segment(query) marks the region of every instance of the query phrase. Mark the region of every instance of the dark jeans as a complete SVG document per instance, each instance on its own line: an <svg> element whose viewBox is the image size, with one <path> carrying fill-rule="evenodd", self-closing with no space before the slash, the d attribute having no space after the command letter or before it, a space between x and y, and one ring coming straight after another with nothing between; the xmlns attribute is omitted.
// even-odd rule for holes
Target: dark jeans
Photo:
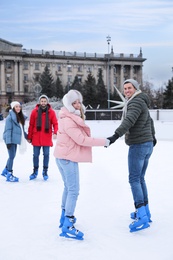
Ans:
<svg viewBox="0 0 173 260"><path fill-rule="evenodd" d="M145 180L145 175L149 160L153 150L153 142L145 142L147 143L139 144L135 144L130 146L128 156L129 177L129 181L131 188L133 196L135 207L137 208L142 205L144 205L149 202L148 201L148 197L147 186Z"/></svg>
<svg viewBox="0 0 173 260"><path fill-rule="evenodd" d="M18 144L11 144L10 150L9 148L8 150L7 148L9 157L7 161L6 167L9 172L12 172L13 168L13 162L16 155L17 145Z"/></svg>
<svg viewBox="0 0 173 260"><path fill-rule="evenodd" d="M39 166L39 159L40 151L41 147L42 147L43 151L43 168L47 168L46 169L48 168L49 160L49 153L50 147L48 146L37 146L33 146L33 162L34 168L37 168L38 170Z"/></svg>

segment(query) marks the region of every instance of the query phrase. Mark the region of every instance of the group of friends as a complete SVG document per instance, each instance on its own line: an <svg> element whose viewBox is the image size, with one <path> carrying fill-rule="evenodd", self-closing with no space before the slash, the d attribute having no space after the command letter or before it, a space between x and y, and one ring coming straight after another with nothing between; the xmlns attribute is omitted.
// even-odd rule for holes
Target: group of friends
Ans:
<svg viewBox="0 0 173 260"><path fill-rule="evenodd" d="M90 133L90 129L85 122L85 107L83 104L83 98L80 92L76 90L70 90L63 98L63 107L59 110L58 119L55 112L51 107L47 95L40 95L38 103L31 113L29 121L28 133L25 132L25 124L26 118L22 111L22 107L18 101L11 102L11 109L5 121L5 125L3 137L8 153L8 159L1 175L5 177L8 182L18 182L19 178L13 175L13 164L17 149L17 144L22 154L26 149L26 143L27 141L33 145L33 172L29 178L31 181L37 178L39 167L39 158L41 147L43 151L43 168L42 173L44 181L48 180L49 155L50 147L54 145L52 139L56 139L54 154L55 160L64 184L64 188L62 196L60 220L61 236L81 240L84 238L84 233L76 229L75 225L76 221L75 212L76 204L79 193L79 162L92 162L92 155L91 150L93 146L102 146L107 148L111 145L120 137L125 135L125 143L129 146L128 159L129 181L133 198L135 210L129 215L133 221L129 226L130 232L135 232L149 227L151 220L147 187L145 180L145 176L150 157L157 142L155 135L155 131L154 124L149 112L149 99L147 95L141 91L139 83L133 79L126 79L123 84L123 89L126 100L123 110L121 123L112 136L105 138L93 138Z"/></svg>

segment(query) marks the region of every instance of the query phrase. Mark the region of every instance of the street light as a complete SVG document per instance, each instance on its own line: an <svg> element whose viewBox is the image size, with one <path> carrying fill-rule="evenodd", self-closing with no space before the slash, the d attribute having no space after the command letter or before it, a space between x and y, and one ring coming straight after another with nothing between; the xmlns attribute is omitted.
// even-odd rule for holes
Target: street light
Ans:
<svg viewBox="0 0 173 260"><path fill-rule="evenodd" d="M110 58L109 50L110 46L111 38L109 35L105 38L107 38L108 48L108 61L107 76L108 90L108 109L110 109L110 100L109 102L110 98L110 74L109 76L110 72L109 64Z"/></svg>

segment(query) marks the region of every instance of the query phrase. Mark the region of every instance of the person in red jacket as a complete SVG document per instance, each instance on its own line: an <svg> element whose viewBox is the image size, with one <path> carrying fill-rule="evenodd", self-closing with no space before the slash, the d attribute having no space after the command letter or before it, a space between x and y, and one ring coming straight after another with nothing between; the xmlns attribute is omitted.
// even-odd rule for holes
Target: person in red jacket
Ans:
<svg viewBox="0 0 173 260"><path fill-rule="evenodd" d="M49 157L50 147L53 146L52 137L55 139L57 134L58 128L58 123L56 115L54 110L50 106L48 97L45 95L41 95L39 98L39 102L36 106L31 113L29 124L28 133L28 142L33 144L33 168L34 166L33 172L30 176L30 180L32 180L36 178L38 174L40 150L42 146L43 152L43 179L46 180L48 179L48 174L47 174L49 162Z"/></svg>

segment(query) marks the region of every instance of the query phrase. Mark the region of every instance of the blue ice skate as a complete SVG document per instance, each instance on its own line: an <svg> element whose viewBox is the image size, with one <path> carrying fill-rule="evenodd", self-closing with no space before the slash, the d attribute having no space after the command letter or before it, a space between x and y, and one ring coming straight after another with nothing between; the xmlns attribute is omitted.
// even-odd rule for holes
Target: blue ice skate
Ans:
<svg viewBox="0 0 173 260"><path fill-rule="evenodd" d="M8 168L4 168L4 169L1 174L2 176L7 177L8 170L6 169Z"/></svg>
<svg viewBox="0 0 173 260"><path fill-rule="evenodd" d="M9 182L18 182L19 180L19 178L14 176L13 176L12 172L8 172L6 177L6 181Z"/></svg>
<svg viewBox="0 0 173 260"><path fill-rule="evenodd" d="M151 215L148 204L145 206L146 213L149 221L150 224L152 222L151 217ZM130 213L131 220L132 219L136 219L137 211Z"/></svg>
<svg viewBox="0 0 173 260"><path fill-rule="evenodd" d="M74 222L73 218L67 217L65 217L64 223L62 227L62 234L61 232L60 236L73 239L79 240L83 240L83 238L84 234L80 231L75 228L73 224L74 224L73 220Z"/></svg>
<svg viewBox="0 0 173 260"><path fill-rule="evenodd" d="M149 221L146 213L145 206L143 206L139 208L136 211L136 217L135 221L130 224L129 226L130 230L130 232L134 232L139 231L146 228L150 227L149 223L148 223Z"/></svg>
<svg viewBox="0 0 173 260"><path fill-rule="evenodd" d="M36 179L38 174L38 169L34 169L32 174L30 175L29 179L32 180Z"/></svg>
<svg viewBox="0 0 173 260"><path fill-rule="evenodd" d="M60 223L59 228L62 228L63 225L65 220L65 211L63 208L62 211L60 219ZM73 217L73 224L75 224L77 219L75 218L77 217Z"/></svg>
<svg viewBox="0 0 173 260"><path fill-rule="evenodd" d="M43 169L42 176L43 174L43 178L46 182L48 178L49 178L47 173L47 169Z"/></svg>

